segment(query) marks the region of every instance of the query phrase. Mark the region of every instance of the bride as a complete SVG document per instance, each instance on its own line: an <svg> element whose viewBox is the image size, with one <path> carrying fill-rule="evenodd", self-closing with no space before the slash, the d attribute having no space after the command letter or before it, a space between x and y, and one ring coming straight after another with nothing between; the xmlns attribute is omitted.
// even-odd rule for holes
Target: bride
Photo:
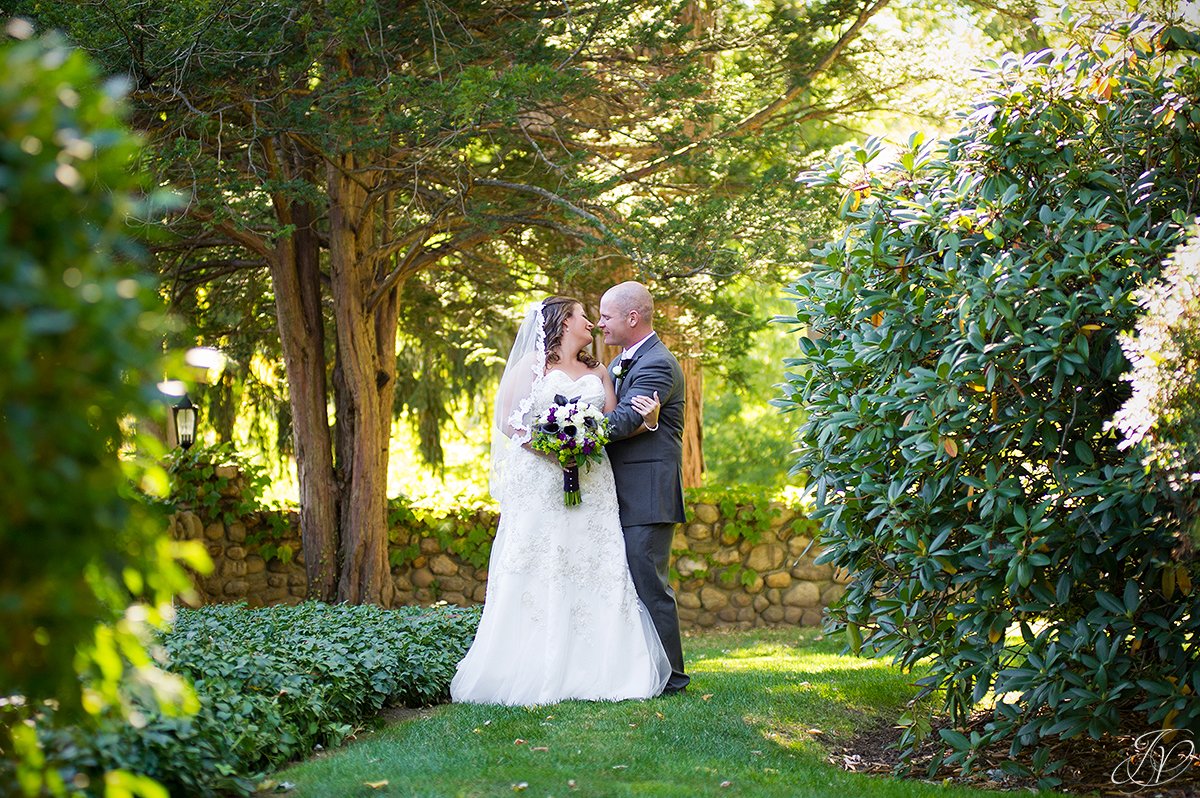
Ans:
<svg viewBox="0 0 1200 798"><path fill-rule="evenodd" d="M653 697L661 692L672 670L648 612L637 597L627 564L611 465L607 459L580 469L581 505L564 505L562 471L556 458L530 450L532 419L559 395L583 400L607 412L617 403L609 372L583 349L592 341L592 326L578 300L556 296L533 305L520 329L500 384L492 446L491 492L500 504L500 522L491 553L484 608L475 640L451 683L451 698L457 702L526 705L553 703L567 699L616 700ZM659 411L658 401L638 396L634 406L653 428Z"/></svg>

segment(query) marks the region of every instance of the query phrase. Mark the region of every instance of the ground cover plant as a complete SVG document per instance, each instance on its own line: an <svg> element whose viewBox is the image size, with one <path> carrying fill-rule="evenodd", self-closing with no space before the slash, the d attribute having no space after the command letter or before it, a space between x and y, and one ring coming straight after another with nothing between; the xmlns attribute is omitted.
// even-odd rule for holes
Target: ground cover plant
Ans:
<svg viewBox="0 0 1200 798"><path fill-rule="evenodd" d="M1180 242L1200 196L1200 66L1192 33L1133 22L1061 52L1042 52L996 64L986 92L948 143L924 145L915 136L890 165L875 163L883 148L875 141L803 177L811 186L843 190L844 236L817 251L813 268L794 287L797 325L804 328L785 406L805 408L798 463L815 487L826 561L848 570L853 578L836 616L856 649L911 666L928 658L930 707L908 714L908 745L929 733L933 706L943 701L954 726L939 731L947 750L931 762L971 768L979 750L993 744L1008 748L1012 773L1034 772L1053 785L1060 762L1049 756L1049 742L1086 735L1097 738L1131 727L1172 728L1200 726L1200 670L1193 638L1200 628L1200 595L1191 590L1196 562L1177 556L1182 525L1155 492L1138 453L1122 447L1111 418L1129 393L1118 334L1132 327L1139 309L1133 297ZM985 699L990 718L969 728L966 722ZM1040 750L1026 766L1014 759L1026 747Z"/></svg>
<svg viewBox="0 0 1200 798"><path fill-rule="evenodd" d="M440 706L272 776L276 788L295 798L336 795L487 796L514 794L537 796L788 796L870 795L891 798L932 795L961 798L999 793L847 773L826 761L830 751L868 725L893 722L913 693L912 677L883 662L844 655L842 638L824 639L817 630L788 628L689 634L684 642L693 681L686 694L638 702L571 702L531 708L463 705Z"/></svg>
<svg viewBox="0 0 1200 798"><path fill-rule="evenodd" d="M165 667L193 684L200 708L194 716L168 716L132 696L136 721L131 724L115 718L98 734L67 728L46 728L43 741L67 784L97 784L97 768L119 768L151 776L177 795L209 796L251 793L265 771L308 754L316 747L338 744L387 705L424 705L445 699L455 666L466 652L478 621L479 610L448 607L388 609L310 602L299 605L249 610L239 605L217 605L181 611L171 631L160 640Z"/></svg>

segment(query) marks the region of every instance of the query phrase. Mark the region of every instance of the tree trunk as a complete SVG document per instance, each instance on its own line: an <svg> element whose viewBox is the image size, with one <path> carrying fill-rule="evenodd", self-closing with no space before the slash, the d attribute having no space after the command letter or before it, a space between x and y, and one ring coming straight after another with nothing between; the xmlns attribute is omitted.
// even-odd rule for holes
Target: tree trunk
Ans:
<svg viewBox="0 0 1200 798"><path fill-rule="evenodd" d="M685 423L683 434L683 456L682 475L684 487L700 487L703 483L704 462L703 449L703 397L704 385L702 364L690 354L690 347L680 346L677 355L684 374L686 386ZM715 16L713 3L702 0L695 0L686 4L681 13L681 21L690 26L692 37L700 41L710 35L715 25ZM686 138L693 141L712 136L716 129L713 117L701 120L690 120L683 125ZM710 54L703 57L703 64L710 75L715 69L715 58ZM673 320L677 314L677 308L673 306L665 310ZM704 93L705 99L711 99L711 90Z"/></svg>
<svg viewBox="0 0 1200 798"><path fill-rule="evenodd" d="M684 487L700 487L703 483L704 461L702 444L703 438L703 393L704 389L702 365L692 354L692 349L679 334L675 320L679 313L678 305L664 301L655 310L663 319L663 325L659 332L669 349L676 355L684 375L686 390L686 398L683 437L683 453L682 474Z"/></svg>
<svg viewBox="0 0 1200 798"><path fill-rule="evenodd" d="M232 441L237 410L236 403L240 397L235 392L233 386L233 377L231 365L227 363L216 382L212 384L207 396L208 400L210 425L216 435L218 444Z"/></svg>
<svg viewBox="0 0 1200 798"><path fill-rule="evenodd" d="M699 487L703 485L704 460L702 443L703 437L703 395L704 385L702 364L692 357L684 356L679 358L684 373L686 388L685 419L683 446L683 487Z"/></svg>
<svg viewBox="0 0 1200 798"><path fill-rule="evenodd" d="M337 593L337 493L334 475L327 403L326 364L323 319L320 300L319 244L315 228L315 212L310 205L297 203L277 210L283 218L295 226L293 236L282 239L278 257L272 261L272 275L281 345L288 379L289 401L293 418L292 428L299 487L300 521L309 598L331 601Z"/></svg>
<svg viewBox="0 0 1200 798"><path fill-rule="evenodd" d="M339 366L346 390L339 392L346 403L337 407L339 425L347 423L353 436L345 442L347 462L339 462L344 489L340 511L341 559L338 600L357 604L372 603L389 606L393 592L387 552L386 484L395 364L396 306L394 294L380 302L378 308L368 307L375 280L374 270L366 268L373 227L366 208L367 189L355 175L355 156L346 153L328 167L330 265Z"/></svg>

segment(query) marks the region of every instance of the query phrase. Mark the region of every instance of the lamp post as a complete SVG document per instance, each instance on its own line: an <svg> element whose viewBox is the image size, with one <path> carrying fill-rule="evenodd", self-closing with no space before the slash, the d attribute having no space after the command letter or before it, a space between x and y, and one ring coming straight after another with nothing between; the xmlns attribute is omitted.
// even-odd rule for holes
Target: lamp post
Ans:
<svg viewBox="0 0 1200 798"><path fill-rule="evenodd" d="M177 440L180 447L186 451L193 445L195 438L197 412L188 395L184 394L181 400L172 407L172 414Z"/></svg>

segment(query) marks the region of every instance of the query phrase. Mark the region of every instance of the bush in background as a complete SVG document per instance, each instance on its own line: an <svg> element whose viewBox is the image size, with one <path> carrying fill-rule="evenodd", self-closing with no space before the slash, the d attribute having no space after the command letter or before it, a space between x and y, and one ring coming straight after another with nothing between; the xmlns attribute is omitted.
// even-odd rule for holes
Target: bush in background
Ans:
<svg viewBox="0 0 1200 798"><path fill-rule="evenodd" d="M161 308L153 286L136 269L137 247L130 237L130 217L145 211L141 186L129 169L139 146L120 121L119 86L103 84L85 56L52 39L29 39L28 25L14 20L0 48L0 472L0 652L0 784L13 784L27 794L64 789L41 766L31 721L51 698L59 713L81 722L120 701L117 685L132 672L164 695L170 690L141 645L147 622L160 623L171 614L171 598L191 585L174 558L187 555L197 568L208 560L198 544L168 541L164 526L134 495L134 485L162 492L166 476L145 457L119 456L123 445L153 452L155 442L128 435L122 424L152 414L153 380L161 374ZM109 783L137 788L137 782L110 773Z"/></svg>
<svg viewBox="0 0 1200 798"><path fill-rule="evenodd" d="M848 228L843 237L816 252L817 262L794 287L796 322L809 330L791 364L789 401L807 410L798 462L815 488L826 561L848 570L853 579L835 616L858 649L911 666L926 658L932 663L923 693L943 699L954 727L940 731L946 747L933 763L971 767L981 747L1007 744L1010 757L1034 747L1031 768L1010 760L1003 767L1022 775L1032 770L1054 784L1048 741L1085 734L1098 737L1144 723L1159 727L1200 726L1200 669L1194 639L1200 632L1200 596L1182 588L1189 567L1172 559L1177 524L1157 500L1138 457L1122 449L1109 421L1129 393L1118 335L1136 319L1135 291L1177 245L1200 188L1200 62L1194 53L1163 53L1195 41L1187 32L1138 24L1108 31L1092 44L995 63L988 93L972 108L960 133L940 145L924 146L916 136L886 167L874 164L883 148L876 140L803 177L810 185L840 190ZM912 746L931 726L921 707L909 714L905 742ZM974 709L991 696L995 707L969 726Z"/></svg>
<svg viewBox="0 0 1200 798"><path fill-rule="evenodd" d="M1196 541L1200 541L1200 230L1193 226L1191 239L1174 253L1161 278L1139 292L1138 299L1145 310L1133 335L1122 337L1121 344L1134 369L1128 374L1134 393L1117 414L1115 422L1129 445L1138 445L1162 493L1172 503L1190 537L1182 540L1180 555L1190 559Z"/></svg>

